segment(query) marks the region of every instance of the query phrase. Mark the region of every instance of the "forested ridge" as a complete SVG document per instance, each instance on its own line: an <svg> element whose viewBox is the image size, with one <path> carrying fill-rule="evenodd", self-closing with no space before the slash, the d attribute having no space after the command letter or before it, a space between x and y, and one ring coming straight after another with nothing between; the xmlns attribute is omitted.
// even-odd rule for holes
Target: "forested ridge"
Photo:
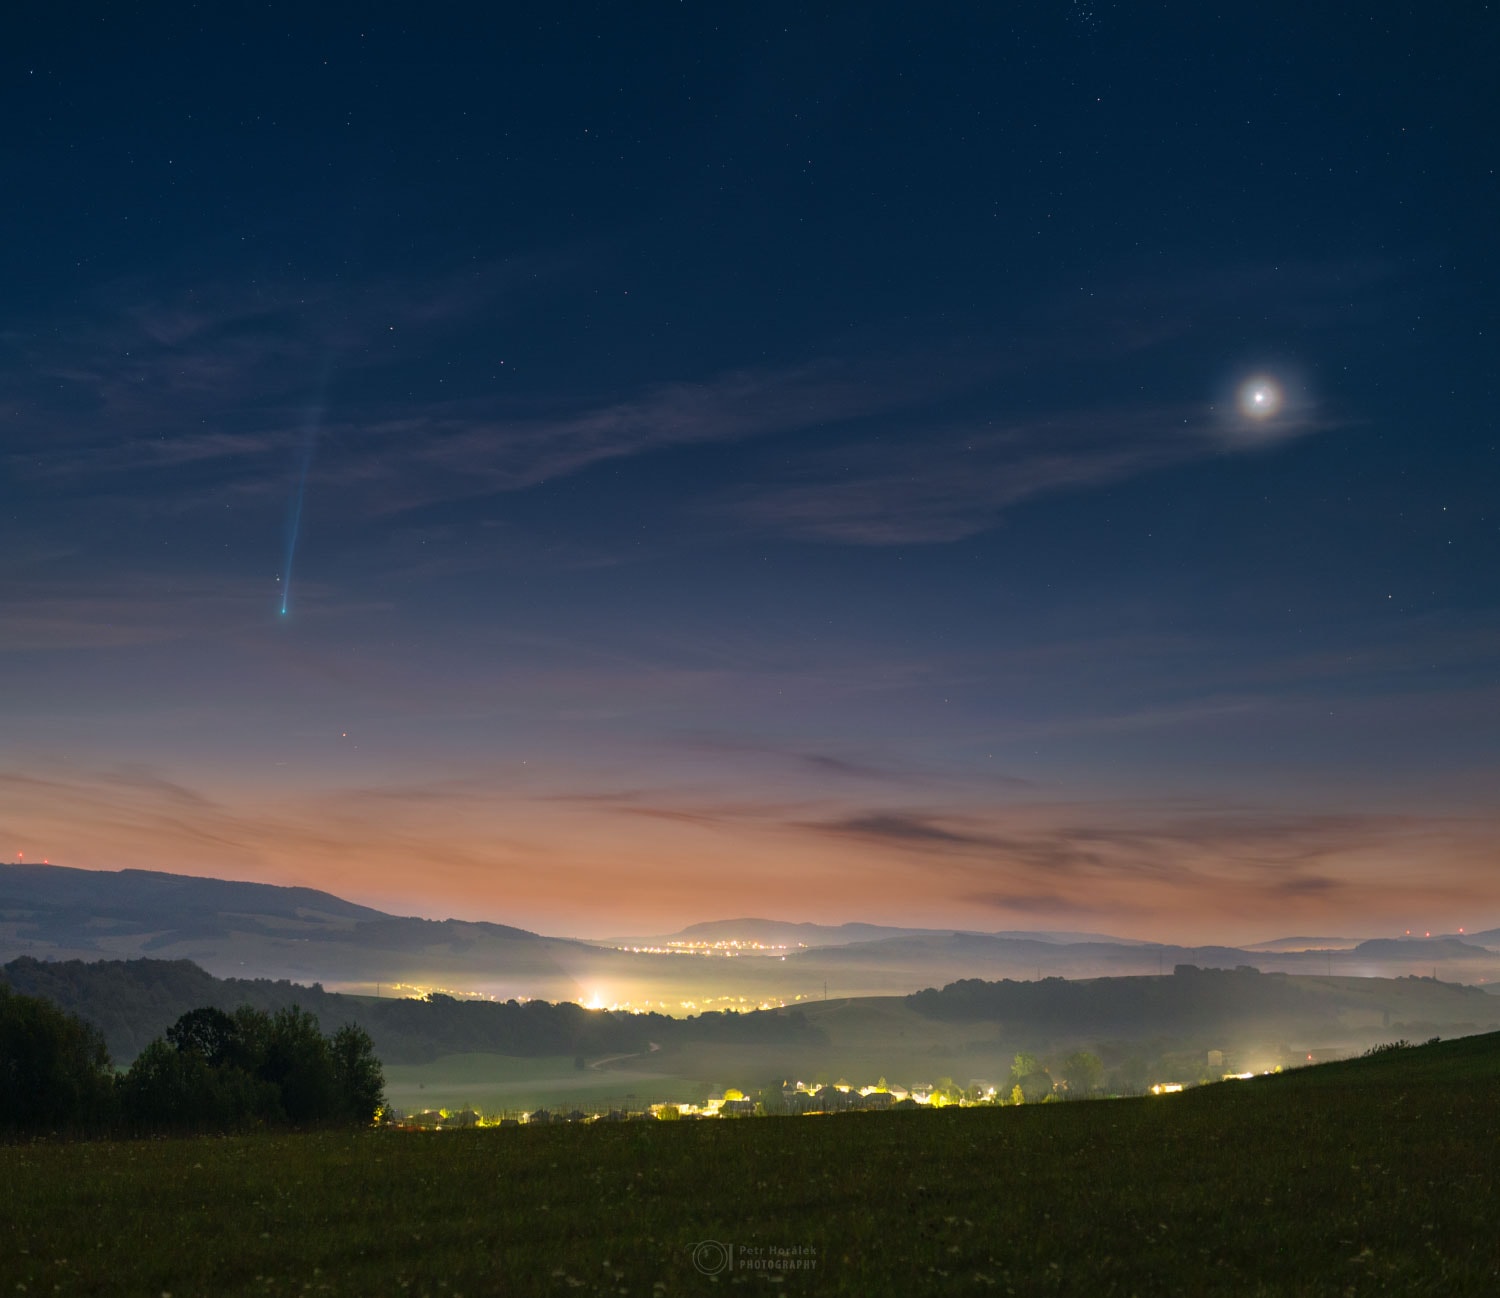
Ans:
<svg viewBox="0 0 1500 1298"><path fill-rule="evenodd" d="M419 999L358 997L282 980L217 979L188 960L41 961L26 956L0 967L0 981L27 995L43 997L98 1028L114 1058L129 1061L186 1011L207 1005L231 1012L244 1005L270 1014L294 1005L313 1014L328 1031L355 1023L369 1033L379 1057L390 1063L421 1063L449 1053L489 1052L528 1057L632 1053L676 1041L775 1042L823 1040L822 1030L809 1025L801 1011L707 1012L688 1018L586 1009L574 1003L466 1001L438 994Z"/></svg>
<svg viewBox="0 0 1500 1298"><path fill-rule="evenodd" d="M1254 968L1220 969L1178 964L1171 975L1069 980L1051 977L1034 981L965 979L909 995L905 1001L925 1017L950 1022L998 1022L1018 1026L1066 1023L1073 1030L1088 1032L1114 1031L1126 1023L1137 1033L1180 1036L1237 1029L1326 1030L1344 1015L1382 1016L1384 1026L1415 1032L1426 1026L1423 1017L1441 1009L1446 1030L1474 1032L1500 1028L1500 1002L1480 988L1425 978L1321 978L1262 972Z"/></svg>

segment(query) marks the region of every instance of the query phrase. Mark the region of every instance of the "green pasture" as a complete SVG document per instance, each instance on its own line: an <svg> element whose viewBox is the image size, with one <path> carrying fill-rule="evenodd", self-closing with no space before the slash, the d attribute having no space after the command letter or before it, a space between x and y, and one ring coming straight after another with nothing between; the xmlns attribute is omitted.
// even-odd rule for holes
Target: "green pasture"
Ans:
<svg viewBox="0 0 1500 1298"><path fill-rule="evenodd" d="M447 1055L424 1065L385 1065L387 1101L407 1114L429 1108L455 1110L471 1107L485 1114L541 1109L571 1109L643 1108L652 1102L696 1102L705 1098L706 1086L692 1079L649 1068L655 1056L640 1056L597 1067L576 1068L574 1057L519 1058L485 1053Z"/></svg>

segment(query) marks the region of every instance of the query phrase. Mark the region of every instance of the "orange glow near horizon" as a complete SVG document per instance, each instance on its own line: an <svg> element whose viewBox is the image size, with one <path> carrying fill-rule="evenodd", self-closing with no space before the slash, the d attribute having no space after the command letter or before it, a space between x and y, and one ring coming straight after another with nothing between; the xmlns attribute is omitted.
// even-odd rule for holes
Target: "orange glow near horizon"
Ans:
<svg viewBox="0 0 1500 1298"><path fill-rule="evenodd" d="M1473 908L1465 880L1484 859L1483 825L1467 836L1421 822L1380 816L1328 818L1162 811L1138 804L1018 804L999 809L956 807L873 815L833 801L793 805L767 800L559 798L544 792L465 787L339 789L243 802L166 783L114 775L0 782L11 818L42 839L70 843L67 864L92 869L141 868L317 888L394 913L485 920L561 935L598 937L674 930L690 923L738 916L980 929L1063 929L1193 943L1254 941L1290 931L1401 931L1395 917L1416 907L1457 915ZM1407 863L1420 850L1430 866L1415 882Z"/></svg>

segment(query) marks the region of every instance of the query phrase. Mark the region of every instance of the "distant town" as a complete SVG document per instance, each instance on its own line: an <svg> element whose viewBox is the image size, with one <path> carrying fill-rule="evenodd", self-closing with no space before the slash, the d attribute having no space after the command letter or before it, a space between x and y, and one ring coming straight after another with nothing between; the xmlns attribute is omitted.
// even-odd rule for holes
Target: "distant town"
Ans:
<svg viewBox="0 0 1500 1298"><path fill-rule="evenodd" d="M904 1086L880 1080L873 1084L786 1082L751 1096L733 1087L701 1104L674 1102L648 1103L638 1108L508 1110L486 1113L471 1107L428 1109L407 1114L389 1107L381 1113L380 1124L409 1130L450 1130L572 1123L702 1120L776 1116L820 1116L857 1112L928 1111L952 1107L994 1107L1111 1097L1089 1084L1102 1070L1096 1057L1079 1051L1067 1063L1082 1085L1053 1077L1029 1055L1018 1055L1007 1084L972 1078L963 1087L947 1078ZM1214 1083L1212 1078L1189 1081L1160 1081L1149 1086L1151 1096L1174 1095L1194 1086ZM1249 1080L1256 1072L1222 1072L1218 1081ZM1220 1067L1225 1060L1222 1051L1208 1051L1207 1062ZM1259 1075L1282 1072L1280 1065Z"/></svg>

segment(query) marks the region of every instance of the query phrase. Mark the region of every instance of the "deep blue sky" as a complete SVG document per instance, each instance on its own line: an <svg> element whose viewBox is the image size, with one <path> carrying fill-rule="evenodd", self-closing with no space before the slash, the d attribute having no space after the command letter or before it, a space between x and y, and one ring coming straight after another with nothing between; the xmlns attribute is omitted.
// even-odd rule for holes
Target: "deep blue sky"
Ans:
<svg viewBox="0 0 1500 1298"><path fill-rule="evenodd" d="M1500 694L1495 91L1497 14L1488 7L1053 3L1011 5L319 7L47 6L10 20L0 56L5 238L1 242L0 831L26 858L310 883L393 908L599 933L738 914L1228 937L1500 922L1494 851ZM1262 377L1284 402L1269 420L1240 413L1237 390Z"/></svg>

